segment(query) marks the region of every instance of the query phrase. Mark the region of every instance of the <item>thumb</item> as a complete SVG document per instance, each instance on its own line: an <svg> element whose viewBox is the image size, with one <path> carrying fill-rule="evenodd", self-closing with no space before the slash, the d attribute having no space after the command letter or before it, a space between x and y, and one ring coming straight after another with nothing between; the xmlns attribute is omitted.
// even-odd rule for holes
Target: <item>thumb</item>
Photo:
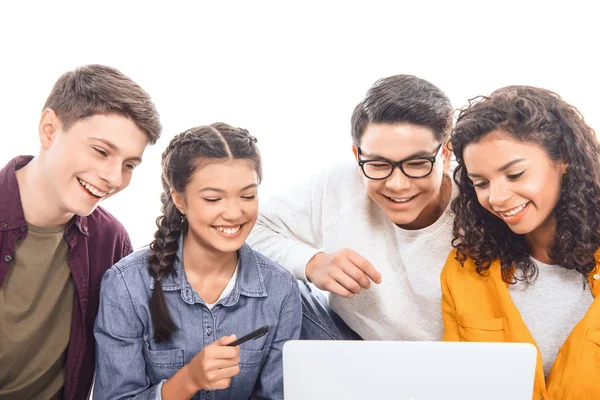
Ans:
<svg viewBox="0 0 600 400"><path fill-rule="evenodd" d="M235 334L233 334L231 335L222 337L219 339L219 343L222 345L227 345L237 340L237 338Z"/></svg>

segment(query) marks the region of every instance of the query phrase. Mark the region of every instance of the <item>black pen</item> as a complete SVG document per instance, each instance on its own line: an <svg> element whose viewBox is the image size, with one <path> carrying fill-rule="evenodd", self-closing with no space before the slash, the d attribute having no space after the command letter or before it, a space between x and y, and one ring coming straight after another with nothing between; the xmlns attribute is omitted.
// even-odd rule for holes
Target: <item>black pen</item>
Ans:
<svg viewBox="0 0 600 400"><path fill-rule="evenodd" d="M258 329L248 334L229 344L227 345L230 346L237 346L242 344L248 341L256 339L265 335L268 331L268 325L264 325Z"/></svg>

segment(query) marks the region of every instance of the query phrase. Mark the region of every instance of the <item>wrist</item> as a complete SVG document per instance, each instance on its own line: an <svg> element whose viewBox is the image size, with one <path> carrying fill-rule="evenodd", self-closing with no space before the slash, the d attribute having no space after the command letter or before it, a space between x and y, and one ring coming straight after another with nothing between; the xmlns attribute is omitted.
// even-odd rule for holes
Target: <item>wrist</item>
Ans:
<svg viewBox="0 0 600 400"><path fill-rule="evenodd" d="M161 390L161 395L163 400L190 399L201 389L191 376L191 372L188 364L183 367L164 383Z"/></svg>
<svg viewBox="0 0 600 400"><path fill-rule="evenodd" d="M317 252L308 262L305 268L305 274L309 282L312 282L311 277L318 264L319 260L325 253L321 252Z"/></svg>

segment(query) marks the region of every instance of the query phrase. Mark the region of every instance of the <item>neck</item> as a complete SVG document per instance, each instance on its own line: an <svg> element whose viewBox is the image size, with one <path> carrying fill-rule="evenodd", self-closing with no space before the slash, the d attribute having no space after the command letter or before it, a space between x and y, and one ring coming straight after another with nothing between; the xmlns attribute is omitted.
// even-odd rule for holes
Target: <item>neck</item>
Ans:
<svg viewBox="0 0 600 400"><path fill-rule="evenodd" d="M74 214L62 211L58 206L52 203L52 199L55 197L48 186L48 182L45 178L42 172L42 167L39 163L39 159L36 157L23 167L16 171L16 175L25 219L30 224L42 227L48 227L64 225L72 218ZM45 201L38 201L41 199L45 199Z"/></svg>
<svg viewBox="0 0 600 400"><path fill-rule="evenodd" d="M226 253L208 250L205 246L198 242L189 229L184 238L183 252L184 268L187 274L193 274L196 276L213 276L224 275L231 277L238 261L238 255L237 251Z"/></svg>
<svg viewBox="0 0 600 400"><path fill-rule="evenodd" d="M553 244L556 228L556 224L555 219L551 216L537 228L533 231L525 235L530 254L534 258L539 261L546 264L553 264L553 261L548 254L548 248Z"/></svg>
<svg viewBox="0 0 600 400"><path fill-rule="evenodd" d="M416 230L425 228L435 223L442 215L445 211L452 196L452 183L450 178L445 174L442 179L438 196L425 207L414 221L409 224L400 226L399 227L406 230Z"/></svg>

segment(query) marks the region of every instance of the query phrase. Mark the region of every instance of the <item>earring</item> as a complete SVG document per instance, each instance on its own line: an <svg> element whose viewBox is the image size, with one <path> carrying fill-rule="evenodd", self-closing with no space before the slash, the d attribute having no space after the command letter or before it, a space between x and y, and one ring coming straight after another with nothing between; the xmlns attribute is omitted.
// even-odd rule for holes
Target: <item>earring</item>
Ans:
<svg viewBox="0 0 600 400"><path fill-rule="evenodd" d="M184 223L186 219L186 215L184 214L182 214L181 219L181 223Z"/></svg>

